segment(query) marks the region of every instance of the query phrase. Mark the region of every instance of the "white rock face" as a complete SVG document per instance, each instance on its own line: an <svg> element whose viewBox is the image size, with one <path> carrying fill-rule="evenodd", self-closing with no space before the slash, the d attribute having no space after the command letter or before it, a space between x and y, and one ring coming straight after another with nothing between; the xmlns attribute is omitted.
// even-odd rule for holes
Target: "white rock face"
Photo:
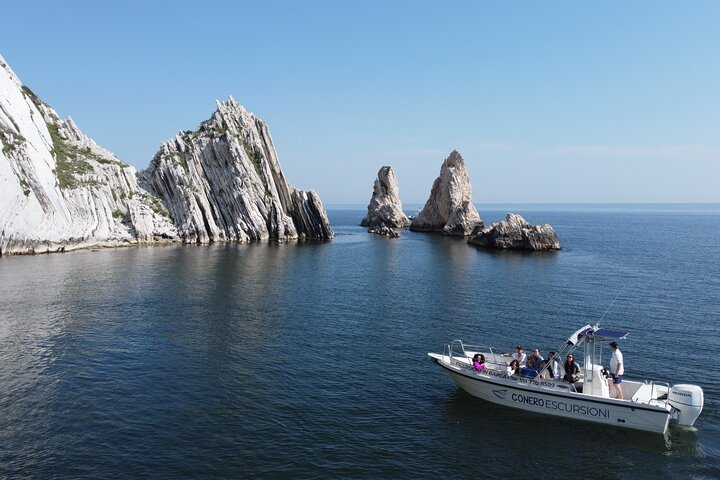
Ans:
<svg viewBox="0 0 720 480"><path fill-rule="evenodd" d="M410 229L418 231L440 232L446 235L466 236L471 234L475 228L484 225L472 201L472 188L463 158L457 151L453 151L443 163L439 176L433 184L430 196L423 209L411 223Z"/></svg>
<svg viewBox="0 0 720 480"><path fill-rule="evenodd" d="M329 239L333 237L326 212L317 194L298 190L287 182L281 169L270 133L266 124L245 109L231 97L226 102L217 104L217 111L195 131L182 132L173 139L162 144L147 170L140 173L140 185L163 200L175 222L180 236L187 242L207 243L217 241L233 241L242 242L270 239L281 240L299 238Z"/></svg>
<svg viewBox="0 0 720 480"><path fill-rule="evenodd" d="M360 226L375 227L385 226L395 228L403 228L410 225L410 221L404 213L402 209L402 204L399 195L399 189L397 179L392 167L388 166L384 166L379 170L377 178L374 183L373 194L368 207L368 212L365 218L361 222Z"/></svg>
<svg viewBox="0 0 720 480"><path fill-rule="evenodd" d="M28 88L24 87L4 60L0 56L0 139L2 143L0 154L0 254L53 252L98 246L113 246L176 237L177 233L169 219L155 212L146 200L150 195L138 187L134 168L123 163L82 133L70 118L62 121L54 110L38 99Z"/></svg>
<svg viewBox="0 0 720 480"><path fill-rule="evenodd" d="M231 99L218 107L217 112L195 132L186 132L163 144L149 168L138 177L134 168L123 163L80 131L70 118L64 121L20 82L5 61L0 59L0 255L67 251L82 248L173 241L197 242L303 238L331 238L333 233L318 194L295 189L284 179L267 126Z"/></svg>
<svg viewBox="0 0 720 480"><path fill-rule="evenodd" d="M521 250L542 251L560 250L560 245L555 231L549 224L532 226L520 215L508 213L505 220L494 224L490 227L484 229L480 228L476 230L468 241L469 243L488 248Z"/></svg>

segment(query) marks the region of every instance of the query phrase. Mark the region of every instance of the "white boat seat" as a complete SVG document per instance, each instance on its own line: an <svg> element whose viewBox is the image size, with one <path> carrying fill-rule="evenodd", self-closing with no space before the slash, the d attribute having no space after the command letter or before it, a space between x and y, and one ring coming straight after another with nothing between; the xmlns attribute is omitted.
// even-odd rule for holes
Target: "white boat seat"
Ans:
<svg viewBox="0 0 720 480"><path fill-rule="evenodd" d="M645 403L649 403L651 399L652 388L652 384L642 384L632 397L633 402Z"/></svg>

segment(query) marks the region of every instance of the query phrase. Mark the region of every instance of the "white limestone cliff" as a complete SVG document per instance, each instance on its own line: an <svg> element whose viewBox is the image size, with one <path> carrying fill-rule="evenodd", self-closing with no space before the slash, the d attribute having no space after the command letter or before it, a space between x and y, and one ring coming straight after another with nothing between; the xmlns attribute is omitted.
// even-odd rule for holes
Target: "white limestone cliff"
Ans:
<svg viewBox="0 0 720 480"><path fill-rule="evenodd" d="M472 201L472 189L468 173L463 159L459 152L453 151L443 163L438 177L433 184L430 196L423 209L411 223L409 230L435 232L439 232L448 235L467 236L483 223Z"/></svg>
<svg viewBox="0 0 720 480"><path fill-rule="evenodd" d="M6 62L0 58L0 255L55 252L100 246L115 246L172 241L198 242L304 238L332 238L333 234L324 208L316 192L297 190L284 179L267 126L231 99L219 105L213 117L201 125L199 131L180 133L174 141L165 142L147 170L139 174L81 132L71 119L63 120L18 79Z"/></svg>
<svg viewBox="0 0 720 480"><path fill-rule="evenodd" d="M555 230L548 224L532 226L520 215L508 213L506 219L487 228L478 228L469 239L468 243L487 248L519 250L542 251L560 250L560 245Z"/></svg>
<svg viewBox="0 0 720 480"><path fill-rule="evenodd" d="M361 222L360 226L375 227L379 227L383 226L395 228L403 228L410 225L410 221L403 211L399 193L398 181L392 167L388 166L383 166L379 171L374 184L372 197L367 208L368 212L366 216Z"/></svg>
<svg viewBox="0 0 720 480"><path fill-rule="evenodd" d="M24 86L4 60L0 56L0 139L2 143L0 154L0 254L53 252L98 246L113 246L176 237L176 231L169 219L156 212L146 200L149 195L137 186L135 169L123 163L82 133L70 118L64 121L28 88Z"/></svg>
<svg viewBox="0 0 720 480"><path fill-rule="evenodd" d="M216 112L195 131L183 131L173 139L163 143L147 170L140 173L140 184L162 199L174 219L180 236L187 242L207 243L217 241L235 241L242 242L270 239L281 240L299 238L329 239L333 237L326 212L317 194L297 189L288 183L281 169L268 126L230 97L226 102L218 102Z"/></svg>

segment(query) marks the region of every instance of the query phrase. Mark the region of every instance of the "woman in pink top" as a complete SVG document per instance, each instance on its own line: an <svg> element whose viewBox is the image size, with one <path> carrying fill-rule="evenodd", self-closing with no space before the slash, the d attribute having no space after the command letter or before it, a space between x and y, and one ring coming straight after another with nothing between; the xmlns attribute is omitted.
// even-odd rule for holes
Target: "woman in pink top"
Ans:
<svg viewBox="0 0 720 480"><path fill-rule="evenodd" d="M474 369L478 372L481 372L485 367L485 358L483 354L477 353L476 353L473 358L473 365Z"/></svg>

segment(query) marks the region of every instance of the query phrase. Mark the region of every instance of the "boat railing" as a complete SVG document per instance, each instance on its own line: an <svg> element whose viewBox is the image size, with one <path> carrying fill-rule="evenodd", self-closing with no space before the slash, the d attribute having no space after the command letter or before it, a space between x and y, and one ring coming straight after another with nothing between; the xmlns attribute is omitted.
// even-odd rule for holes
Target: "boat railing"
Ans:
<svg viewBox="0 0 720 480"><path fill-rule="evenodd" d="M453 358L460 357L466 359L468 363L461 365L472 368L472 356L477 353L489 354L490 358L486 358L486 364L492 364L505 366L503 362L497 360L498 355L494 352L492 347L476 345L466 345L460 340L454 340L450 343L444 345L443 352L443 357L447 357L447 363L457 366L460 366L453 362Z"/></svg>
<svg viewBox="0 0 720 480"><path fill-rule="evenodd" d="M444 346L443 357L447 357L447 363L457 366L457 362L453 362L454 357L461 357L466 358L470 360L466 353L464 343L460 340L453 340L451 343Z"/></svg>

